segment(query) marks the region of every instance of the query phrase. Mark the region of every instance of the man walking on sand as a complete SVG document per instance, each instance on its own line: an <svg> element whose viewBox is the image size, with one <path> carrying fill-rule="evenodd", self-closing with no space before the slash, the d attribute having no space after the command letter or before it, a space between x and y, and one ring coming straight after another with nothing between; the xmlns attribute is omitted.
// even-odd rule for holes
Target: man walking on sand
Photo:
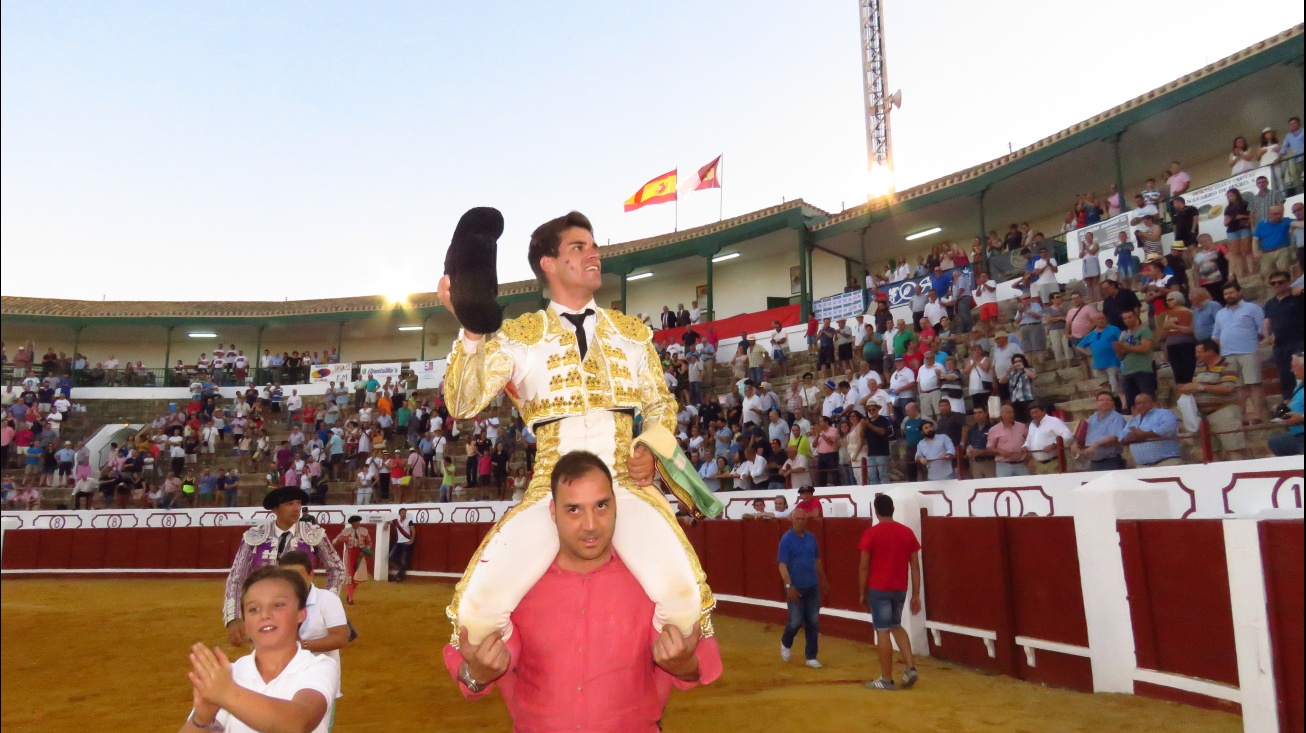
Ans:
<svg viewBox="0 0 1306 733"><path fill-rule="evenodd" d="M918 679L910 638L901 625L902 611L908 596L908 577L910 572L910 610L913 615L921 612L919 543L913 530L893 520L894 504L889 496L881 494L874 498L874 509L879 522L865 531L860 541L859 594L864 608L871 612L875 629L880 673L879 679L865 683L869 689L889 691L912 688ZM897 643L906 668L900 683L895 684L893 677L893 642Z"/></svg>

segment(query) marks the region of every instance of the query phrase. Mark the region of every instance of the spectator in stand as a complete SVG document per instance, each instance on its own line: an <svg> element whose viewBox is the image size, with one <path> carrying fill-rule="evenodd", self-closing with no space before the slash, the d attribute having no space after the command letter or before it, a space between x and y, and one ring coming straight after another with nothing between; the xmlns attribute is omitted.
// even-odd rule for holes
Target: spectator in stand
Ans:
<svg viewBox="0 0 1306 733"><path fill-rule="evenodd" d="M1047 333L1043 321L1043 307L1038 300L1026 294L1021 294L1019 301L1013 317L1019 327L1019 335L1020 345L1024 353L1035 353L1047 351Z"/></svg>
<svg viewBox="0 0 1306 733"><path fill-rule="evenodd" d="M1005 375L998 380L1005 387L1010 403L1015 409L1017 419L1023 422L1028 421L1030 409L1035 400L1034 381L1037 376L1036 370L1029 366L1025 354L1014 354L1011 358L1011 366Z"/></svg>
<svg viewBox="0 0 1306 733"><path fill-rule="evenodd" d="M836 363L836 357L835 344L838 337L838 330L831 325L830 318L823 319L821 327L818 333L818 352L816 369L819 377L826 379L833 375L833 370Z"/></svg>
<svg viewBox="0 0 1306 733"><path fill-rule="evenodd" d="M1084 434L1076 437L1073 454L1076 458L1087 458L1089 471L1123 470L1127 467L1122 455L1123 449L1120 445L1118 436L1125 428L1126 420L1118 410L1114 392L1101 391L1096 394L1096 409L1084 422Z"/></svg>
<svg viewBox="0 0 1306 733"><path fill-rule="evenodd" d="M1025 353L1022 345L1011 340L1006 331L999 330L994 335L994 345L990 358L994 376L998 381L998 389L999 395L1003 401L1010 400L1010 395L1006 378L1011 367L1014 355Z"/></svg>
<svg viewBox="0 0 1306 733"><path fill-rule="evenodd" d="M1196 345L1197 370L1191 383L1178 385L1179 393L1194 395L1198 408L1214 434L1214 444L1217 450L1224 452L1244 449L1246 445L1242 423L1243 409L1238 398L1238 390L1242 384L1237 366L1230 363L1220 355L1218 344L1208 339Z"/></svg>
<svg viewBox="0 0 1306 733"><path fill-rule="evenodd" d="M1191 381L1196 364L1195 347L1196 342L1193 325L1193 313L1186 305L1184 294L1173 290L1166 297L1168 308L1157 315L1158 337L1164 339L1166 346L1166 354L1177 384L1185 384Z"/></svg>
<svg viewBox="0 0 1306 733"><path fill-rule="evenodd" d="M1025 448L1031 458L1035 474L1048 475L1061 472L1059 457L1061 449L1056 442L1060 439L1064 448L1072 445L1074 438L1073 434L1062 420L1047 413L1047 409L1043 404L1036 403L1029 406L1030 423L1027 428Z"/></svg>
<svg viewBox="0 0 1306 733"><path fill-rule="evenodd" d="M1216 244L1210 235L1204 233L1197 236L1197 252L1193 258L1193 264L1196 282L1201 288L1207 291L1211 299L1218 301L1222 300L1223 289L1228 277L1229 262L1226 256L1227 250L1223 244Z"/></svg>
<svg viewBox="0 0 1306 733"><path fill-rule="evenodd" d="M1232 148L1229 158L1229 162L1231 170L1231 176L1236 176L1254 169L1259 161L1259 157L1251 151L1244 136L1236 136L1232 143Z"/></svg>
<svg viewBox="0 0 1306 733"><path fill-rule="evenodd" d="M1014 408L1009 404L1004 404L1000 411L1000 421L989 429L986 448L995 458L995 474L1000 478L1029 475L1029 470L1026 464L1027 456L1025 445L1029 430L1025 424L1016 421Z"/></svg>
<svg viewBox="0 0 1306 733"><path fill-rule="evenodd" d="M899 432L903 437L905 451L904 456L906 464L906 479L911 482L919 480L919 465L916 460L918 446L923 437L923 428L927 421L921 417L918 403L913 401L906 404L903 410L903 418L900 425Z"/></svg>
<svg viewBox="0 0 1306 733"><path fill-rule="evenodd" d="M1182 453L1179 441L1173 438L1178 434L1178 422L1172 411L1156 406L1153 395L1140 392L1132 406L1132 416L1126 423L1125 429L1117 436L1121 445L1129 447L1135 463L1138 468L1182 465Z"/></svg>
<svg viewBox="0 0 1306 733"><path fill-rule="evenodd" d="M880 678L865 684L869 689L894 691L900 686L894 682L892 672L895 641L906 668L900 684L902 689L911 688L918 680L910 639L901 625L901 615L905 605L913 615L920 613L920 545L911 529L893 520L895 506L890 496L877 494L873 503L878 521L864 532L859 542L859 596L865 609L871 613L876 633ZM912 595L907 603L909 589Z"/></svg>
<svg viewBox="0 0 1306 733"><path fill-rule="evenodd" d="M1238 189L1234 187L1226 192L1226 203L1223 220L1226 228L1226 241L1230 249L1231 274L1235 277L1245 277L1256 273L1258 264L1251 243L1253 223L1249 206Z"/></svg>
<svg viewBox="0 0 1306 733"><path fill-rule="evenodd" d="M1033 264L1033 294L1044 304L1049 304L1053 293L1059 292L1060 287L1057 280L1057 264L1047 246L1039 246L1038 255ZM1042 233L1038 233L1036 237L1042 238Z"/></svg>
<svg viewBox="0 0 1306 733"><path fill-rule="evenodd" d="M1044 307L1042 318L1045 326L1049 350L1058 367L1065 367L1073 363L1072 352L1067 335L1067 311L1063 304L1063 295L1059 292L1055 292L1052 297L1050 303Z"/></svg>
<svg viewBox="0 0 1306 733"><path fill-rule="evenodd" d="M922 324L925 308L929 301L928 290L917 287L911 295L909 302L909 308L911 312L913 330L919 331L923 328Z"/></svg>
<svg viewBox="0 0 1306 733"><path fill-rule="evenodd" d="M1103 282L1103 291L1105 295L1103 302L1102 309L1108 323L1123 331L1127 328L1124 318L1125 313L1137 314L1142 305L1134 291L1113 281L1108 280Z"/></svg>
<svg viewBox="0 0 1306 733"><path fill-rule="evenodd" d="M1263 128L1263 130L1259 139L1258 154L1259 152L1259 164L1262 166L1272 165L1278 162L1281 156L1280 149L1280 144L1278 139L1277 132L1270 127Z"/></svg>
<svg viewBox="0 0 1306 733"><path fill-rule="evenodd" d="M973 292L973 297L978 309L979 322L986 334L991 333L994 323L998 320L999 314L996 293L996 286L984 272L976 274L976 287Z"/></svg>
<svg viewBox="0 0 1306 733"><path fill-rule="evenodd" d="M1132 312L1125 312L1124 317L1126 328L1117 339L1114 346L1115 352L1122 364L1123 384L1127 407L1132 407L1135 397L1144 393L1150 395L1155 399L1157 391L1157 382L1153 353L1155 349L1154 336L1152 330L1142 323L1138 315Z"/></svg>
<svg viewBox="0 0 1306 733"><path fill-rule="evenodd" d="M1217 314L1212 337L1220 346L1221 355L1238 368L1244 385L1240 392L1240 397L1244 403L1250 401L1247 407L1247 419L1251 424L1263 421L1264 392L1261 366L1257 351L1265 319L1264 311L1259 305L1243 299L1240 285L1236 281L1227 285L1224 291L1225 307Z"/></svg>
<svg viewBox="0 0 1306 733"><path fill-rule="evenodd" d="M846 318L838 318L837 333L835 337L836 349L836 356L839 369L845 372L850 372L852 368L854 335L853 330L849 325Z"/></svg>
<svg viewBox="0 0 1306 733"><path fill-rule="evenodd" d="M964 426L961 441L958 445L963 446L967 460L967 478L975 479L984 478L993 478L997 475L994 460L994 451L988 449L988 437L992 424L986 407L975 407L973 411L973 419Z"/></svg>
<svg viewBox="0 0 1306 733"><path fill-rule="evenodd" d="M1268 207L1265 219L1259 220L1255 227L1253 249L1260 252L1259 265L1261 270L1272 273L1278 271L1286 273L1290 270L1296 258L1290 232L1292 222L1284 217L1284 208L1282 203L1275 203Z"/></svg>
<svg viewBox="0 0 1306 733"><path fill-rule="evenodd" d="M921 438L917 444L914 454L915 461L921 466L925 467L926 481L955 479L956 475L954 470L956 454L955 444L948 436L936 432L936 424L926 419L921 426Z"/></svg>
<svg viewBox="0 0 1306 733"><path fill-rule="evenodd" d="M1272 436L1268 442L1271 451L1277 456L1303 455L1304 449L1304 418L1306 411L1303 401L1303 355L1300 350L1292 356L1291 372L1295 386L1287 404L1287 411L1275 420L1288 427L1288 432Z"/></svg>
<svg viewBox="0 0 1306 733"><path fill-rule="evenodd" d="M676 327L688 327L691 322L691 317L689 312L685 307L683 303L679 303L676 314Z"/></svg>
<svg viewBox="0 0 1306 733"><path fill-rule="evenodd" d="M1306 326L1303 322L1303 296L1292 292L1289 274L1285 271L1271 271L1268 280L1274 294L1266 303L1263 309L1265 316L1263 334L1267 344L1272 345L1274 362L1278 371L1282 398L1286 401L1291 397L1294 387L1291 380L1285 377L1291 372L1292 355L1303 351L1303 336L1306 331Z"/></svg>
<svg viewBox="0 0 1306 733"><path fill-rule="evenodd" d="M1125 285L1131 284L1134 277L1137 273L1138 259L1134 253L1136 248L1129 232L1122 230L1118 233L1118 240L1113 250L1121 281Z"/></svg>
<svg viewBox="0 0 1306 733"><path fill-rule="evenodd" d="M923 316L929 327L937 331L944 320L948 318L948 311L946 307L939 299L939 292L931 289L928 294ZM945 294L949 291L941 291Z"/></svg>
<svg viewBox="0 0 1306 733"><path fill-rule="evenodd" d="M1185 198L1177 195L1171 202L1172 211L1171 218L1175 238L1172 247L1172 252L1180 255L1188 269L1192 267L1193 257L1197 242L1199 213L1195 207L1187 206Z"/></svg>
<svg viewBox="0 0 1306 733"><path fill-rule="evenodd" d="M891 452L891 443L897 435L893 422L889 417L882 415L882 407L879 402L867 402L869 417L863 426L863 437L866 445L867 481L869 485L887 484L891 482L889 463Z"/></svg>

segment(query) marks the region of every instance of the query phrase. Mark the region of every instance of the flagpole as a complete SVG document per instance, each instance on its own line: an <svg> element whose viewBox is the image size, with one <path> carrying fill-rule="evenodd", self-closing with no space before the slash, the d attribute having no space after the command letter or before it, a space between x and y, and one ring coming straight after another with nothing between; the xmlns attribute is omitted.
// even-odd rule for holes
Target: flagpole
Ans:
<svg viewBox="0 0 1306 733"><path fill-rule="evenodd" d="M719 222L723 220L723 192L724 188L721 176L724 160L724 154L722 153L719 160L716 173L719 191Z"/></svg>
<svg viewBox="0 0 1306 733"><path fill-rule="evenodd" d="M677 183L675 203L674 226L673 231L678 231L678 217L679 195L679 190L678 167L675 170L675 175Z"/></svg>

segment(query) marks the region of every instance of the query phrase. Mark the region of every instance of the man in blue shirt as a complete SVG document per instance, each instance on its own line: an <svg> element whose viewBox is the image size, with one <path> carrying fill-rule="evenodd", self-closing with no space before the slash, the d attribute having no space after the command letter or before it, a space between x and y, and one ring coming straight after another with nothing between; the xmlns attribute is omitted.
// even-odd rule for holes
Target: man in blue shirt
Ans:
<svg viewBox="0 0 1306 733"><path fill-rule="evenodd" d="M1261 253L1260 264L1261 272L1289 271L1293 263L1294 255L1290 233L1291 221L1284 218L1284 207L1282 202L1269 206L1267 218L1257 223L1254 233L1254 243Z"/></svg>
<svg viewBox="0 0 1306 733"><path fill-rule="evenodd" d="M816 538L806 531L807 515L803 509L794 508L790 518L792 527L781 539L778 552L778 568L785 587L789 618L782 635L781 658L787 662L791 660L791 648L799 627L805 628L805 653L807 666L820 669L823 665L817 660L818 646L818 620L822 593L828 592L829 586L819 555L819 548Z"/></svg>
<svg viewBox="0 0 1306 733"><path fill-rule="evenodd" d="M1127 467L1122 457L1123 449L1119 442L1119 436L1127 427L1125 418L1117 411L1114 393L1107 391L1101 391L1096 395L1097 409L1087 419L1087 429L1081 454L1090 460L1090 470L1095 471L1122 470Z"/></svg>
<svg viewBox="0 0 1306 733"><path fill-rule="evenodd" d="M1117 436L1120 444L1130 447L1137 468L1182 465L1182 454L1179 441L1172 438L1178 434L1178 421L1170 410L1156 407L1153 397L1145 391L1135 396L1133 408L1133 416Z"/></svg>
<svg viewBox="0 0 1306 733"><path fill-rule="evenodd" d="M945 297L951 290L953 279L951 272L944 273L940 266L936 265L933 270L933 274L930 279L931 287L932 291L940 298Z"/></svg>
<svg viewBox="0 0 1306 733"><path fill-rule="evenodd" d="M1292 357L1291 372L1296 381L1296 386L1288 402L1289 412L1278 419L1288 427L1288 432L1272 436L1268 442L1270 448L1276 456L1302 455L1306 446L1306 406L1303 399L1303 355L1300 351Z"/></svg>
<svg viewBox="0 0 1306 733"><path fill-rule="evenodd" d="M1306 151L1306 141L1299 116L1289 117L1287 131L1280 146L1281 165L1280 174L1288 195L1293 195L1299 192L1301 186L1302 170L1302 162L1301 157Z"/></svg>
<svg viewBox="0 0 1306 733"><path fill-rule="evenodd" d="M1245 403L1251 400L1246 409L1247 420L1254 424L1264 421L1264 391L1261 365L1257 352L1265 319L1264 311L1257 303L1243 300L1241 286L1236 281L1228 283L1224 289L1226 307L1217 314L1211 338L1219 342L1221 355L1231 364L1237 367L1245 385L1239 389L1240 399Z"/></svg>
<svg viewBox="0 0 1306 733"><path fill-rule="evenodd" d="M1106 316L1100 312L1092 316L1095 328L1083 337L1076 346L1077 350L1091 358L1091 365L1094 373L1098 378L1100 384L1107 384L1113 392L1119 393L1122 387L1121 372L1121 362L1114 349L1114 345L1123 331L1108 322Z"/></svg>
<svg viewBox="0 0 1306 733"><path fill-rule="evenodd" d="M1194 336L1197 342L1211 338L1214 330L1215 319L1221 308L1219 304L1212 299L1205 287L1191 289L1190 293L1192 301L1191 309L1193 314L1193 322Z"/></svg>

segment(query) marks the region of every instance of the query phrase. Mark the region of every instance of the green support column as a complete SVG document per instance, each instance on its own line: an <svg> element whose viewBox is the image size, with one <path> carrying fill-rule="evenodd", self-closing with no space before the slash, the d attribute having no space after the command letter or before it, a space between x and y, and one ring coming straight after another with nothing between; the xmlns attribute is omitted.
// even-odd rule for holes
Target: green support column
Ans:
<svg viewBox="0 0 1306 733"><path fill-rule="evenodd" d="M810 306L810 297L808 255L806 244L807 235L805 230L797 230L800 289L800 318L805 324L811 311Z"/></svg>
<svg viewBox="0 0 1306 733"><path fill-rule="evenodd" d="M805 234L804 236L806 256L807 290L807 299L809 303L809 314L815 298L814 255L815 251L809 236Z"/></svg>
<svg viewBox="0 0 1306 733"><path fill-rule="evenodd" d="M1129 204L1130 200L1126 195L1123 176L1122 160L1120 150L1120 145L1123 135L1123 131L1113 136L1112 141L1115 169L1116 177L1117 193L1120 203L1120 213L1124 213L1130 209Z"/></svg>
<svg viewBox="0 0 1306 733"><path fill-rule="evenodd" d="M263 334L266 324L260 324L257 329L256 349L251 360L255 363L252 368L253 376L253 383L256 384L260 383L262 356L262 344Z"/></svg>
<svg viewBox="0 0 1306 733"><path fill-rule="evenodd" d="M979 231L979 235L981 243L982 262L982 268L985 273L991 272L989 265L989 249L987 241L987 231L985 205L985 201L987 188L980 190L978 197Z"/></svg>
<svg viewBox="0 0 1306 733"><path fill-rule="evenodd" d="M425 349L427 341L427 337L425 332L425 328L429 319L429 316L424 316L422 323L423 329L419 332L421 338L420 361L425 361Z"/></svg>
<svg viewBox="0 0 1306 733"><path fill-rule="evenodd" d="M706 275L707 297L705 304L700 304L700 308L705 306L705 321L709 321L714 320L714 264L713 260L714 254L706 255Z"/></svg>
<svg viewBox="0 0 1306 733"><path fill-rule="evenodd" d="M343 362L343 329L347 321L340 321L338 328L338 344L337 349L338 361Z"/></svg>
<svg viewBox="0 0 1306 733"><path fill-rule="evenodd" d="M625 271L619 274L620 280L620 296L621 312L626 313L628 309L627 298L627 278L628 274Z"/></svg>
<svg viewBox="0 0 1306 733"><path fill-rule="evenodd" d="M165 357L163 366L164 370L164 380L166 383L171 367L171 344L172 336L175 326L168 326L166 329L166 336Z"/></svg>

